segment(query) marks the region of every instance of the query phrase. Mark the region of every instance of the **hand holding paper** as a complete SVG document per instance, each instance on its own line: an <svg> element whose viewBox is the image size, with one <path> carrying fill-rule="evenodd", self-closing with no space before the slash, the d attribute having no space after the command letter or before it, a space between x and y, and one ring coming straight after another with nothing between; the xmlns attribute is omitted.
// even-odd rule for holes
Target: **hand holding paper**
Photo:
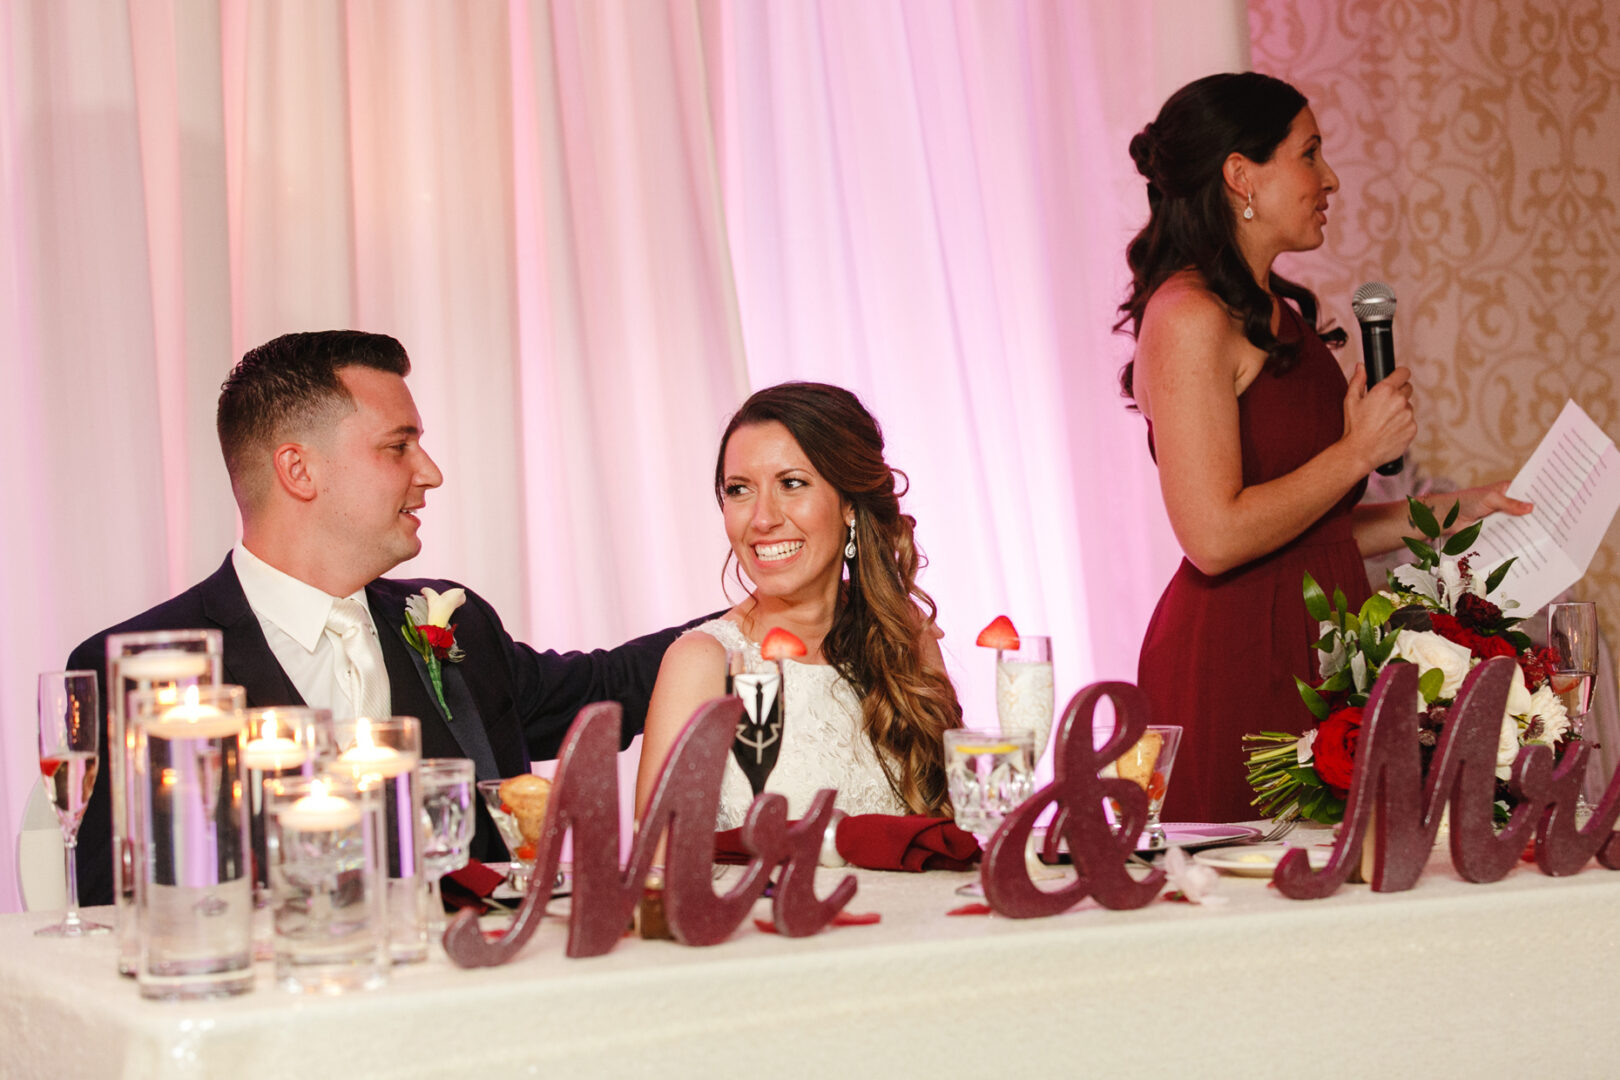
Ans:
<svg viewBox="0 0 1620 1080"><path fill-rule="evenodd" d="M1615 444L1574 401L1568 401L1552 428L1508 487L1508 495L1535 503L1534 512L1522 517L1499 514L1486 518L1474 549L1479 553L1478 569L1488 571L1514 555L1518 557L1500 586L1502 597L1518 602L1517 613L1522 616L1540 609L1583 576L1620 505L1620 454Z"/></svg>

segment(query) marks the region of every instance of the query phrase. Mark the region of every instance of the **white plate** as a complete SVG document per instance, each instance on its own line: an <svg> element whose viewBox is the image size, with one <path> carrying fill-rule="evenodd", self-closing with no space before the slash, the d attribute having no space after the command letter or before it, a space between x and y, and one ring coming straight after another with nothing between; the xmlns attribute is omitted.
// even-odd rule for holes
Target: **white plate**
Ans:
<svg viewBox="0 0 1620 1080"><path fill-rule="evenodd" d="M1195 861L1223 872L1240 876L1270 877L1286 852L1293 849L1292 845L1279 843L1266 845L1243 845L1200 851L1191 856ZM1312 869L1319 870L1327 864L1333 851L1332 846L1318 845L1302 848L1307 851Z"/></svg>

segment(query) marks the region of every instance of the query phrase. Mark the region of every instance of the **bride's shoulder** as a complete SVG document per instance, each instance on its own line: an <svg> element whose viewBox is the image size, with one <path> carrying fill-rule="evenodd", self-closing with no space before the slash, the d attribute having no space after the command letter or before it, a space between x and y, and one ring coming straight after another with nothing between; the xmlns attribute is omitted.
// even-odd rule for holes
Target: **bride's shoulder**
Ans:
<svg viewBox="0 0 1620 1080"><path fill-rule="evenodd" d="M738 624L722 616L700 624L685 633L670 646L669 652L681 656L698 658L712 656L726 650L746 647L749 641Z"/></svg>

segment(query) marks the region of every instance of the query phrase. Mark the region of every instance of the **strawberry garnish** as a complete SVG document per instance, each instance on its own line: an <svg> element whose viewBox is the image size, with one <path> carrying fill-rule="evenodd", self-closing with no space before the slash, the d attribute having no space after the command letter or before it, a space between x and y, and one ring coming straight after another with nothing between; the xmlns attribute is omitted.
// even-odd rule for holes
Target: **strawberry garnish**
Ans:
<svg viewBox="0 0 1620 1080"><path fill-rule="evenodd" d="M771 629L766 635L761 646L761 654L764 659L774 661L805 656L808 650L801 640L789 631L777 627Z"/></svg>
<svg viewBox="0 0 1620 1080"><path fill-rule="evenodd" d="M1147 792L1150 800L1156 801L1162 799L1166 791L1167 782L1163 773L1159 771L1154 771L1150 780Z"/></svg>
<svg viewBox="0 0 1620 1080"><path fill-rule="evenodd" d="M537 856L537 848L535 844L529 843L524 843L519 846L515 853L516 857L522 861L533 861Z"/></svg>
<svg viewBox="0 0 1620 1080"><path fill-rule="evenodd" d="M976 640L978 646L1010 651L1018 649L1020 644L1018 633L1010 619L1004 615L999 615L980 632Z"/></svg>
<svg viewBox="0 0 1620 1080"><path fill-rule="evenodd" d="M53 777L55 773L60 767L62 763L60 759L50 758L41 758L40 763L41 773L44 778L49 779Z"/></svg>

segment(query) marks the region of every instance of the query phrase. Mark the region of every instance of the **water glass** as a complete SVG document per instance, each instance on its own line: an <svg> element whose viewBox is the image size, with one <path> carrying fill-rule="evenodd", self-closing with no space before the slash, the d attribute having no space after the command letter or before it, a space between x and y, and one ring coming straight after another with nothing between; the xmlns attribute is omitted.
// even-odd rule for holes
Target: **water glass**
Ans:
<svg viewBox="0 0 1620 1080"><path fill-rule="evenodd" d="M421 757L420 723L416 717L398 716L386 718L355 718L334 723L337 756L323 764L323 771L348 777L378 793L384 825L383 863L386 881L390 950L395 963L423 961L427 955L427 893L423 864L423 807L417 767Z"/></svg>
<svg viewBox="0 0 1620 1080"><path fill-rule="evenodd" d="M441 936L446 922L440 886L442 876L466 866L470 858L470 846L476 821L474 798L475 767L469 759L436 758L420 761L419 775L425 819L426 838L423 861L428 884L428 932L431 939Z"/></svg>
<svg viewBox="0 0 1620 1080"><path fill-rule="evenodd" d="M383 836L375 788L348 777L329 775L318 778L295 776L273 781L267 786L272 921L276 980L284 989L305 993L334 993L378 987L386 981L390 964L385 888L380 864Z"/></svg>
<svg viewBox="0 0 1620 1080"><path fill-rule="evenodd" d="M1026 730L1002 734L989 734L967 729L955 729L944 732L948 789L958 826L983 838L994 832L1006 815L1032 795L1034 790L1034 735Z"/></svg>
<svg viewBox="0 0 1620 1080"><path fill-rule="evenodd" d="M253 900L250 836L241 749L245 733L244 692L240 686L188 687L178 704L166 693L135 692L129 699L134 747L132 780L137 879L135 883L139 946L137 976L143 998L186 1000L241 994L252 987L251 944Z"/></svg>
<svg viewBox="0 0 1620 1080"><path fill-rule="evenodd" d="M222 681L223 638L222 631L199 629L116 634L106 638L107 676L107 756L112 818L112 846L115 922L118 938L118 971L134 977L140 956L135 896L137 846L133 839L133 731L127 721L131 693L167 694L172 704L187 687L215 685Z"/></svg>

